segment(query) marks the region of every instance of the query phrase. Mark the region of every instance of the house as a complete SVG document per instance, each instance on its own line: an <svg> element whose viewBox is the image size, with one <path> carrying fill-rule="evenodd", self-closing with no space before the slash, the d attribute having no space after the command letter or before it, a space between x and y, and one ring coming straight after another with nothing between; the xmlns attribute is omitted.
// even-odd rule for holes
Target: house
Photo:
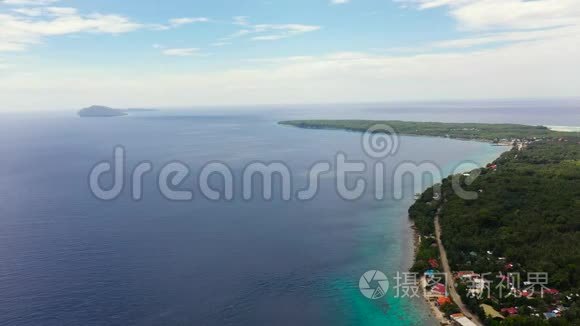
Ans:
<svg viewBox="0 0 580 326"><path fill-rule="evenodd" d="M458 271L456 274L456 278L463 278L465 276L470 278L471 276L475 274L475 272L473 271Z"/></svg>
<svg viewBox="0 0 580 326"><path fill-rule="evenodd" d="M482 304L479 306L483 309L486 316L491 318L494 319L505 319L505 317L497 311L491 306L486 304Z"/></svg>
<svg viewBox="0 0 580 326"><path fill-rule="evenodd" d="M429 265L433 268L439 268L439 264L437 260L433 258L432 258L428 260Z"/></svg>
<svg viewBox="0 0 580 326"><path fill-rule="evenodd" d="M489 164L487 167L490 169L496 170L497 169L497 165L495 164Z"/></svg>
<svg viewBox="0 0 580 326"><path fill-rule="evenodd" d="M563 306L564 305L559 305L555 308L560 312L562 312L568 310L568 308Z"/></svg>
<svg viewBox="0 0 580 326"><path fill-rule="evenodd" d="M521 297L530 298L533 296L533 292L526 290L524 290L520 292Z"/></svg>
<svg viewBox="0 0 580 326"><path fill-rule="evenodd" d="M436 296L447 296L446 286L444 284L438 283L431 288L431 293Z"/></svg>
<svg viewBox="0 0 580 326"><path fill-rule="evenodd" d="M549 319L558 317L558 315L556 313L552 312L548 312L543 314L546 319Z"/></svg>
<svg viewBox="0 0 580 326"><path fill-rule="evenodd" d="M486 289L490 289L489 288L488 286L489 282L483 278L475 277L470 281L469 280L468 288L468 292L473 296L478 296L483 293Z"/></svg>
<svg viewBox="0 0 580 326"><path fill-rule="evenodd" d="M503 308L501 309L501 313L509 315L510 316L519 314L518 313L518 309L515 307L511 307L507 308Z"/></svg>
<svg viewBox="0 0 580 326"><path fill-rule="evenodd" d="M436 272L434 271L436 270L431 269L426 271L425 271L424 275L427 277L431 278L432 277L433 277Z"/></svg>
<svg viewBox="0 0 580 326"><path fill-rule="evenodd" d="M547 288L543 290L544 293L552 295L556 295L560 293L559 292L557 289L549 288Z"/></svg>
<svg viewBox="0 0 580 326"><path fill-rule="evenodd" d="M446 304L448 304L452 303L452 300L448 297L446 297L442 296L437 299L437 305L440 307Z"/></svg>
<svg viewBox="0 0 580 326"><path fill-rule="evenodd" d="M456 314L454 314L450 316L453 321L459 325L464 326L477 326L477 324L476 324L469 319L464 315L460 313Z"/></svg>
<svg viewBox="0 0 580 326"><path fill-rule="evenodd" d="M474 278L478 278L481 276L473 271L461 271L456 273L456 278L459 279L466 281Z"/></svg>

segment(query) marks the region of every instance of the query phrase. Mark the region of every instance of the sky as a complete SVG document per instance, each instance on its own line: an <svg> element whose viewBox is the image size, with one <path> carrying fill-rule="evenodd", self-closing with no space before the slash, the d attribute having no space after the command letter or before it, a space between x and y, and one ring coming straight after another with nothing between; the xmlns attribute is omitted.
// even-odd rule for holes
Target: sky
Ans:
<svg viewBox="0 0 580 326"><path fill-rule="evenodd" d="M185 107L213 105L344 103L529 98L557 98L580 97L580 0L198 0L0 0L0 111L49 110L76 108L97 104L115 107Z"/></svg>

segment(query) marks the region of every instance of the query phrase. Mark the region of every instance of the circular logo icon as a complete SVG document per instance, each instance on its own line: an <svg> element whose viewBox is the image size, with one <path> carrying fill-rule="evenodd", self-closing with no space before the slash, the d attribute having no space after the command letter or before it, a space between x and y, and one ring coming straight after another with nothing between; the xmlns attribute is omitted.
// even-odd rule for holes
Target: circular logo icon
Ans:
<svg viewBox="0 0 580 326"><path fill-rule="evenodd" d="M390 126L383 124L375 124L368 129L363 135L362 142L363 149L366 154L372 158L381 159L397 153L399 146L399 137L395 130Z"/></svg>
<svg viewBox="0 0 580 326"><path fill-rule="evenodd" d="M389 286L389 282L385 274L380 271L376 270L371 270L364 273L361 277L359 281L359 288L362 294L369 299L376 300L381 298L385 296L388 290Z"/></svg>

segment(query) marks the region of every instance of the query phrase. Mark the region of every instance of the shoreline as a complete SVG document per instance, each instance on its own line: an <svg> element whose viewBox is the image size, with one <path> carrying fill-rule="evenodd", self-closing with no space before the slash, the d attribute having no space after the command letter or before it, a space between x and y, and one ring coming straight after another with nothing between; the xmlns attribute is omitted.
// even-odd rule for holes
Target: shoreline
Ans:
<svg viewBox="0 0 580 326"><path fill-rule="evenodd" d="M429 307L430 315L435 318L440 325L452 325L452 321L441 312L437 306L434 300L432 300L427 296L425 279L425 275L419 275L419 279L418 284L422 301ZM408 216L410 225L409 227L412 235L410 243L413 247L412 252L411 266L413 266L417 260L417 256L422 239L422 236L416 226L414 221L409 214ZM498 146L498 145L484 140L477 140L471 139L465 141L470 141L486 143L492 146ZM496 157L487 163L492 163L502 155ZM517 147L512 145L510 145L510 150ZM418 199L414 199L413 204L417 202ZM500 146L509 146L507 145L499 145Z"/></svg>
<svg viewBox="0 0 580 326"><path fill-rule="evenodd" d="M436 302L428 299L426 288L426 283L424 275L420 275L420 277L417 284L419 288L420 296L421 301L429 307L429 315L433 317L437 321L439 325L451 325L451 321L447 318L444 315L438 308L435 303ZM411 223L410 227L412 235L413 255L412 260L412 264L414 264L416 260L417 253L422 240L419 232L416 227L414 222L409 218Z"/></svg>
<svg viewBox="0 0 580 326"><path fill-rule="evenodd" d="M294 120L280 122L280 124L306 129L323 130L338 130L358 133L363 132L370 137L379 133L394 137L398 136L440 138L479 143L486 143L492 146L506 148L497 151L492 155L481 155L476 161L479 169L487 169L495 171L500 163L511 167L520 172L521 177L533 184L536 180L545 188L549 188L553 181L544 175L535 176L527 172L537 167L537 163L546 161L546 154L553 160L544 170L548 171L552 167L566 171L571 175L575 175L574 166L565 165L566 160L577 160L575 144L580 144L579 134L557 131L544 126L534 126L506 124L458 123L415 122L376 120ZM412 267L407 270L414 272L415 285L420 283L423 299L428 305L417 308L427 313L426 306L430 307L429 320L434 322L433 318L443 325L453 324L449 319L459 318L451 313L455 313L477 325L483 325L481 319L484 313L481 309L474 307L470 309L464 302L452 283L445 282L445 293L440 279L435 280L438 284L435 290L429 291L427 287L428 274L441 269L447 276L453 273L447 257L446 249L442 241L439 213L444 203L435 201L432 186L422 192L409 207L406 244L413 249L405 248L405 252L412 256L404 261L412 261ZM567 321L571 318L535 304L531 311L548 312ZM439 302L444 305L450 300L458 305L443 309L452 315L446 318L445 313L439 310ZM530 152L530 157L521 157L522 167L517 164L518 153L529 148L533 148ZM557 250L565 249L558 240L551 240L546 243ZM534 191L534 197L541 197L532 186L525 184L520 191ZM557 184L566 187L573 188L574 183L562 178ZM506 190L500 186L494 185L492 179L490 188L504 195ZM567 211L562 211L561 215L568 221L574 221L574 217ZM514 303L506 302L501 303L496 302L495 309L501 309ZM503 173L497 177L509 181L513 177L508 173ZM392 130L386 129L382 132L374 128L383 126L388 123ZM542 315L524 313L521 318L532 318ZM541 220L542 216L537 216L537 208L528 213ZM566 200L573 200L573 192L566 192ZM447 192L454 193L450 184L444 183ZM458 217L457 222L469 223L471 221ZM458 171L450 171L446 179L454 176ZM481 251L490 247L489 243L482 241L486 247L477 249ZM570 308L570 304L562 306L559 312ZM548 255L544 261L553 262L553 258ZM552 195L557 210L559 201ZM553 298L550 302L554 305L560 303ZM462 236L470 237L469 232L463 232ZM552 289L556 292L571 289ZM573 253L566 257L574 260ZM498 257L498 261L507 259ZM457 199L450 194L452 200ZM465 264L457 267L465 268ZM484 202L488 207L491 203ZM510 270L514 264L509 264ZM449 223L456 223L450 219ZM555 317L546 316L547 319ZM454 213L462 215L450 209Z"/></svg>

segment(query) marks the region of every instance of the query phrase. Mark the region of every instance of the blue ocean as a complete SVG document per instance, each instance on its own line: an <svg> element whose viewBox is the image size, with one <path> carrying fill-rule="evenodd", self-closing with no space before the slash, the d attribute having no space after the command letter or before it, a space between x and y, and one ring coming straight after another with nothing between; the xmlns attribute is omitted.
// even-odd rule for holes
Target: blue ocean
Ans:
<svg viewBox="0 0 580 326"><path fill-rule="evenodd" d="M342 200L335 190L335 175L322 177L317 195L309 201L283 200L276 190L272 199L255 198L244 201L236 187L233 200L211 201L193 187L195 175L207 162L218 161L227 164L239 180L242 169L251 162L282 162L290 168L296 189L305 186L310 166L321 161L333 161L338 152L371 165L377 161L362 151L360 134L340 131L306 130L278 125L279 120L317 118L353 118L436 121L507 122L554 125L580 125L579 106L556 109L550 105L509 107L504 103L484 103L467 108L444 104L383 107L379 105L249 108L203 108L132 113L122 118L79 118L74 111L60 112L3 113L0 117L0 325L436 325L426 305L420 298L397 298L392 291L380 300L369 300L359 292L359 277L368 270L380 270L390 277L409 269L413 252L413 233L406 213L414 198L413 188L400 200L387 196L378 201L370 191L357 200ZM181 161L193 171L182 186L193 189L193 200L181 202L169 200L160 195L155 172L143 176L143 199L134 201L127 186L116 200L104 201L94 197L89 188L88 176L95 163L112 160L113 149L120 144L126 151L126 165L130 168L143 161L150 161L156 171L168 162ZM437 138L400 136L398 153L383 160L390 172L401 162L434 162L447 175L463 160L485 165L507 149L483 143Z"/></svg>

